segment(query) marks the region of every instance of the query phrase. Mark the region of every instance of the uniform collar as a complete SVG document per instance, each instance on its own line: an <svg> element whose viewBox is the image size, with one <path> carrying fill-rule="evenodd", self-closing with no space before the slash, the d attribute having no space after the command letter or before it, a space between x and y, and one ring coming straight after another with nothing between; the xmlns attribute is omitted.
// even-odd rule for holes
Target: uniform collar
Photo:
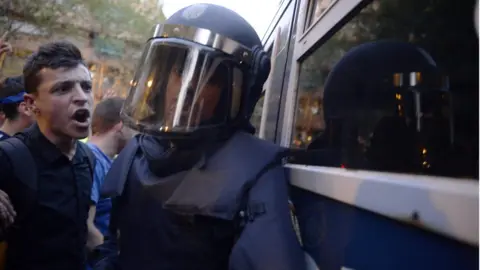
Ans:
<svg viewBox="0 0 480 270"><path fill-rule="evenodd" d="M6 133L2 131L0 131L0 141L3 140L4 140L11 137L11 136Z"/></svg>

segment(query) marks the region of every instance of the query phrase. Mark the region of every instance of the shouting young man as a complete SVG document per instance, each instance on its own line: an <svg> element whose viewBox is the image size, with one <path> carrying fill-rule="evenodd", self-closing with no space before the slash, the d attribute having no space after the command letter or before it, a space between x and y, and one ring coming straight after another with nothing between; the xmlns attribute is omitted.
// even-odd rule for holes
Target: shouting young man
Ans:
<svg viewBox="0 0 480 270"><path fill-rule="evenodd" d="M3 233L7 240L6 269L38 270L66 269L85 270L85 247L87 236L87 220L94 167L94 158L89 148L77 140L88 136L93 99L90 73L82 59L82 55L76 46L67 42L53 42L42 46L26 62L23 72L25 87L25 101L35 115L36 123L25 131L0 143L0 170L2 174L0 181L0 219Z"/></svg>

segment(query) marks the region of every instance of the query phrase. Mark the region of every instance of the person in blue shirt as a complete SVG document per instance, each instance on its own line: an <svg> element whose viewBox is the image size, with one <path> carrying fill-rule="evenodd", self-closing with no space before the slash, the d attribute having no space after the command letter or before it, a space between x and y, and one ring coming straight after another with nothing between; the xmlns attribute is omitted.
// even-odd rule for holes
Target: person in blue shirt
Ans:
<svg viewBox="0 0 480 270"><path fill-rule="evenodd" d="M5 117L5 120L3 124L0 128L0 141L8 138L30 126L34 121L33 113L30 107L25 103L24 98L25 93L22 75L17 77L6 78L0 85L0 102L1 110Z"/></svg>
<svg viewBox="0 0 480 270"><path fill-rule="evenodd" d="M102 198L99 192L104 180L105 176L110 168L114 157L122 150L126 143L133 135L131 130L124 126L120 118L120 112L125 99L117 97L113 97L104 100L97 105L94 111L92 119L92 136L88 143L96 158L96 162L94 176L94 182L92 187L91 198L92 204L90 208L88 222L87 220L88 229L87 248L90 250L103 243L105 237L107 236L110 216L111 202L109 198Z"/></svg>
<svg viewBox="0 0 480 270"><path fill-rule="evenodd" d="M7 53L11 53L12 51L12 47L10 43L6 42L6 40L4 37L0 37L0 57ZM5 120L5 116L2 110L1 109L2 105L0 103L0 127L2 126Z"/></svg>

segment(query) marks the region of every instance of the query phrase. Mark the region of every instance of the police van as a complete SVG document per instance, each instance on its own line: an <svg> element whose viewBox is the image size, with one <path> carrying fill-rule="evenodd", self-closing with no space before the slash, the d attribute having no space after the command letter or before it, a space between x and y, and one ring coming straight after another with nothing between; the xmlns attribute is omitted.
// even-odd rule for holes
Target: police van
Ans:
<svg viewBox="0 0 480 270"><path fill-rule="evenodd" d="M305 158L285 165L290 171L293 203L301 242L313 269L478 269L479 190L478 181L478 124L479 64L478 39L474 21L476 1L380 0L283 0L263 39L264 44L272 59L272 69L253 117L259 137L292 148L308 150ZM382 49L384 56L375 56ZM371 53L360 56L362 51ZM333 151L324 152L325 147Z"/></svg>

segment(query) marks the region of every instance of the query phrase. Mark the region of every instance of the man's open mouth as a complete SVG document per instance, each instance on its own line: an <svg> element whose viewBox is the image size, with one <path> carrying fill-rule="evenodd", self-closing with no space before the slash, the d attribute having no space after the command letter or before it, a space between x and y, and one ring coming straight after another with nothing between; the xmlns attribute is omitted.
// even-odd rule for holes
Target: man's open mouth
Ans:
<svg viewBox="0 0 480 270"><path fill-rule="evenodd" d="M87 122L90 117L90 111L86 109L80 109L76 111L75 112L72 117L74 120L80 123L84 123Z"/></svg>

